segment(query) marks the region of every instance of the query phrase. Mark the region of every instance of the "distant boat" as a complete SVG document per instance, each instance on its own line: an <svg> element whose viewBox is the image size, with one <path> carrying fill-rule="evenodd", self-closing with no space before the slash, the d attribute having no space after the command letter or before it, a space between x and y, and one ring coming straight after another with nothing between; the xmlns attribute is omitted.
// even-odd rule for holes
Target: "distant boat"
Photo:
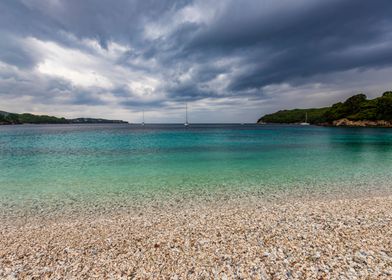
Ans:
<svg viewBox="0 0 392 280"><path fill-rule="evenodd" d="M188 120L188 107L186 102L186 117L185 121L184 126L188 126L189 125Z"/></svg>
<svg viewBox="0 0 392 280"><path fill-rule="evenodd" d="M144 111L143 109L142 116L142 121L141 125L144 126L145 124L144 115Z"/></svg>
<svg viewBox="0 0 392 280"><path fill-rule="evenodd" d="M306 126L311 124L309 123L308 122L308 116L306 112L305 118L305 122L300 123L300 125Z"/></svg>

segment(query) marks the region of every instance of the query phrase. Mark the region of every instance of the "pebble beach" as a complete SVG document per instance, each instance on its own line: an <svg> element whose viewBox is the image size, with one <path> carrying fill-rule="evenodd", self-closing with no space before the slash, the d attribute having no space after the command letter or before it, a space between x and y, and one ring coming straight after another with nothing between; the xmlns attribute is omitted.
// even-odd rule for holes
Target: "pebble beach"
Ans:
<svg viewBox="0 0 392 280"><path fill-rule="evenodd" d="M368 1L343 0L337 1L308 0L294 1L253 0L239 1L187 0L0 0L0 280L210 280L392 280L392 0Z"/></svg>
<svg viewBox="0 0 392 280"><path fill-rule="evenodd" d="M262 125L193 125L185 129L182 124L139 127L130 125L98 125L75 126L71 125L13 126L1 128L0 140L0 279L392 279L392 134L386 129L359 129Z"/></svg>
<svg viewBox="0 0 392 280"><path fill-rule="evenodd" d="M266 199L254 195L195 201L177 200L145 204L140 207L125 207L107 212L42 215L37 214L9 219L4 217L0 227L0 279L7 279L300 279L392 279L392 197L387 191L386 194L348 195L344 197L293 197Z"/></svg>

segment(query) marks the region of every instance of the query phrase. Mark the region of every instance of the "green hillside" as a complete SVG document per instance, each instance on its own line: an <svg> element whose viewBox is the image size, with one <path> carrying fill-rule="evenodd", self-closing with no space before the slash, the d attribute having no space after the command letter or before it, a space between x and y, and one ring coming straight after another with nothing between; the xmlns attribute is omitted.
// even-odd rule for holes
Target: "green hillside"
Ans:
<svg viewBox="0 0 392 280"><path fill-rule="evenodd" d="M353 121L361 121L365 120L374 121L382 120L387 121L392 121L392 91L385 92L381 97L373 99L367 99L366 95L362 94L355 95L349 98L344 102L340 102L335 104L330 107L305 109L282 110L272 114L265 115L258 120L258 123L264 122L269 123L297 123L304 122L306 114L308 115L308 122L312 124L320 124L331 123L334 121L342 119L347 119Z"/></svg>
<svg viewBox="0 0 392 280"><path fill-rule="evenodd" d="M86 118L68 119L51 116L43 115L35 115L27 113L19 114L13 113L9 113L4 111L0 111L0 125L15 124L58 124L81 123L128 123L120 120L110 120L102 119Z"/></svg>

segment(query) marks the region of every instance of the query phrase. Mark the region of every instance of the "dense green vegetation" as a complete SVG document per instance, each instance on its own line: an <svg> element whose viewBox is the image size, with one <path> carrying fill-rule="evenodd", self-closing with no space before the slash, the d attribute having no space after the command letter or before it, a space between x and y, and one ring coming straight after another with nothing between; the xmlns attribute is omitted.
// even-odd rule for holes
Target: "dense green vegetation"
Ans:
<svg viewBox="0 0 392 280"><path fill-rule="evenodd" d="M381 97L369 100L367 99L366 95L362 94L355 95L349 98L344 103L340 102L335 104L330 107L323 108L303 109L284 110L271 114L266 115L260 118L258 122L277 123L296 123L305 122L306 112L308 116L308 122L313 124L330 123L336 120L345 118L353 121L366 120L379 120L392 121L392 90L384 93Z"/></svg>
<svg viewBox="0 0 392 280"><path fill-rule="evenodd" d="M322 122L323 116L330 108L314 108L310 109L300 109L286 110L282 110L272 114L266 115L259 120L259 122L274 123L298 123L305 122L306 114L307 114L309 123L317 123Z"/></svg>
<svg viewBox="0 0 392 280"><path fill-rule="evenodd" d="M23 123L30 124L55 124L78 123L126 123L126 122L115 120L96 119L90 118L67 119L44 115L35 115L27 113L19 114L12 113L8 113L0 110L0 124L25 124Z"/></svg>
<svg viewBox="0 0 392 280"><path fill-rule="evenodd" d="M24 123L39 124L43 124L64 123L68 123L69 121L64 118L59 118L51 116L43 115L35 115L26 113L22 114L7 113L3 112L0 115L0 124L20 124Z"/></svg>

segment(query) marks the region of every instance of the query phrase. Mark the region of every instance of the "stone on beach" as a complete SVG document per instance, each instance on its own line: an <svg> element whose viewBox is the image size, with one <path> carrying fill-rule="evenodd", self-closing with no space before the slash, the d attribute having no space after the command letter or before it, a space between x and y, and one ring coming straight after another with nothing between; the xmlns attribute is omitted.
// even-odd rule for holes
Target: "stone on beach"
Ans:
<svg viewBox="0 0 392 280"><path fill-rule="evenodd" d="M88 278L143 279L298 279L310 278L353 279L391 279L392 275L392 196L336 199L288 199L279 203L271 203L258 199L234 198L189 204L182 202L175 204L169 202L156 207L146 205L141 216L140 209L133 211L126 209L107 214L63 216L51 219L27 218L21 223L6 221L0 225L0 278Z"/></svg>

